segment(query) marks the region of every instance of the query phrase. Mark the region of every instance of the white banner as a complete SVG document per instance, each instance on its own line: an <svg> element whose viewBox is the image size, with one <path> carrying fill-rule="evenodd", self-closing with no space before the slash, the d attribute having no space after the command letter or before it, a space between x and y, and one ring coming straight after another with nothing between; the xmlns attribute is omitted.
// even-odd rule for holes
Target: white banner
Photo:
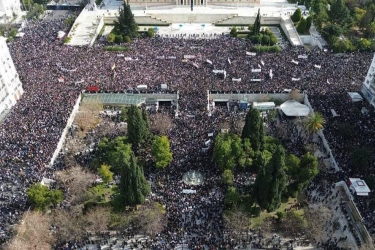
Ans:
<svg viewBox="0 0 375 250"><path fill-rule="evenodd" d="M228 62L231 66L231 61L228 57Z"/></svg>
<svg viewBox="0 0 375 250"><path fill-rule="evenodd" d="M265 64L263 60L261 60L262 67L263 65L264 67L264 63Z"/></svg>
<svg viewBox="0 0 375 250"><path fill-rule="evenodd" d="M134 60L130 57L125 57L125 61L129 61Z"/></svg>
<svg viewBox="0 0 375 250"><path fill-rule="evenodd" d="M124 57L124 54L117 54L117 57Z"/></svg>
<svg viewBox="0 0 375 250"><path fill-rule="evenodd" d="M207 59L206 62L212 65L213 64L212 61Z"/></svg>
<svg viewBox="0 0 375 250"><path fill-rule="evenodd" d="M208 137L213 137L214 133L208 133Z"/></svg>
<svg viewBox="0 0 375 250"><path fill-rule="evenodd" d="M196 192L196 190L188 189L183 189L182 193L189 194L195 194Z"/></svg>
<svg viewBox="0 0 375 250"><path fill-rule="evenodd" d="M273 76L272 69L270 69L269 75L272 80L273 78Z"/></svg>
<svg viewBox="0 0 375 250"><path fill-rule="evenodd" d="M292 78L292 81L299 81L301 79L299 78Z"/></svg>
<svg viewBox="0 0 375 250"><path fill-rule="evenodd" d="M314 67L320 69L321 69L321 65L316 65L315 63Z"/></svg>
<svg viewBox="0 0 375 250"><path fill-rule="evenodd" d="M297 65L300 63L298 62L293 59L291 62Z"/></svg>
<svg viewBox="0 0 375 250"><path fill-rule="evenodd" d="M172 60L176 59L176 56L168 56L167 59L174 59Z"/></svg>
<svg viewBox="0 0 375 250"><path fill-rule="evenodd" d="M195 55L184 55L184 59L194 59L195 57Z"/></svg>
<svg viewBox="0 0 375 250"><path fill-rule="evenodd" d="M261 72L261 68L257 68L259 69L251 69L251 71L252 73Z"/></svg>
<svg viewBox="0 0 375 250"><path fill-rule="evenodd" d="M262 80L260 79L252 79L249 81L256 82L260 82Z"/></svg>
<svg viewBox="0 0 375 250"><path fill-rule="evenodd" d="M240 82L241 80L241 78L232 78L232 81L235 82Z"/></svg>
<svg viewBox="0 0 375 250"><path fill-rule="evenodd" d="M256 56L256 53L252 52L246 52L246 55L252 56Z"/></svg>
<svg viewBox="0 0 375 250"><path fill-rule="evenodd" d="M306 55L298 55L298 59L306 59L309 57Z"/></svg>
<svg viewBox="0 0 375 250"><path fill-rule="evenodd" d="M165 59L165 58L164 54L163 56L157 56L157 59Z"/></svg>
<svg viewBox="0 0 375 250"><path fill-rule="evenodd" d="M199 68L199 66L195 63L193 63L193 66L197 68L198 70Z"/></svg>

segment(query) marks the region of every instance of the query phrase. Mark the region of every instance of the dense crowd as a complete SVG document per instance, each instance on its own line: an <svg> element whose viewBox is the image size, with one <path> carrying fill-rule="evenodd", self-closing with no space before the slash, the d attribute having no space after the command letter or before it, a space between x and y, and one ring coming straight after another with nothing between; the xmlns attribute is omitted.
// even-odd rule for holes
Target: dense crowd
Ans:
<svg viewBox="0 0 375 250"><path fill-rule="evenodd" d="M81 91L90 86L97 86L101 91L118 92L137 91L137 85L147 85L147 92L159 92L161 84L167 84L170 91L180 91L179 118L174 121L177 126L169 135L174 156L174 160L153 191L163 198L166 205L168 223L162 238L169 243L184 243L187 238L191 249L200 249L204 245L217 249L231 243L223 240L223 224L221 216L223 209L223 192L215 165L212 160L211 149L203 150L209 133L217 134L221 120L231 115L228 111L218 110L207 116L207 90L230 93L273 93L295 88L308 93L312 106L328 119L324 132L343 174L342 178L374 175L374 165L367 172L353 172L348 163L352 146L364 145L374 149L375 116L372 110L366 115L361 115L360 110L367 103L353 104L345 92L359 90L373 55L359 52L339 55L317 49L286 47L282 53L249 55L252 45L249 41L219 35L212 39L201 39L194 37L139 39L129 44L130 52L105 52L101 43L91 48L65 46L56 38L57 32L64 29L62 20L30 22L24 37L9 44L10 50L25 91L23 96L0 127L0 176L2 193L0 197L0 233L3 238L9 237L9 228L27 208L25 191L28 186L44 177L53 177L53 169L49 163L73 106ZM198 194L183 194L182 190L189 187L182 181L182 174L191 168L200 171L206 176L204 184L196 188ZM373 218L374 204L369 204L368 200L356 200L369 230L375 228ZM352 124L359 132L350 144L338 134L338 124L343 122ZM213 74L212 70L226 70L226 78ZM331 109L335 110L341 116L332 118ZM165 110L173 115L173 110Z"/></svg>

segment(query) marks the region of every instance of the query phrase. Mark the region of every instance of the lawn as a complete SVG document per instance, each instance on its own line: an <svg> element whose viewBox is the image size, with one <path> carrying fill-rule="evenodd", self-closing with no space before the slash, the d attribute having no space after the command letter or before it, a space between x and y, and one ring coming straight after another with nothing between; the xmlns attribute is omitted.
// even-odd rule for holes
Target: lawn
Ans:
<svg viewBox="0 0 375 250"><path fill-rule="evenodd" d="M285 209L289 209L290 207L298 202L302 202L304 201L299 198L303 198L299 196L297 200L293 198L289 198L287 202L286 203L282 203L280 207L276 210L270 213L269 213L266 211L261 211L260 215L256 217L254 217L250 219L251 225L250 227L253 228L257 228L262 226L262 222L267 218L273 217L277 218L276 217L277 212L285 212ZM296 213L297 214L303 217L304 213L304 211L303 209L295 210L293 209Z"/></svg>

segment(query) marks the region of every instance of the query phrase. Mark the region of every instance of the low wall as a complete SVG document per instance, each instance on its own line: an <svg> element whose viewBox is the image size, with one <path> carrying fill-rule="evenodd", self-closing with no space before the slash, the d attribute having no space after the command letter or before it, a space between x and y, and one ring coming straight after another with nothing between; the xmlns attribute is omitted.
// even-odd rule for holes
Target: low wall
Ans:
<svg viewBox="0 0 375 250"><path fill-rule="evenodd" d="M336 161L334 157L327 141L324 135L322 130L318 131L318 134L321 139L323 143L323 145L327 153L328 153L331 166L333 168L337 171L339 171L340 170ZM313 113L314 113L314 111L308 99L308 95L306 94L305 93L304 100L304 104L308 106L310 108L310 112Z"/></svg>
<svg viewBox="0 0 375 250"><path fill-rule="evenodd" d="M80 104L81 100L81 94L79 94L79 97L78 97L71 113L64 129L62 133L59 141L57 145L54 153L50 161L49 166L52 167L57 157L61 150L66 138L67 133L73 122L76 114L79 109Z"/></svg>
<svg viewBox="0 0 375 250"><path fill-rule="evenodd" d="M98 25L90 42L90 46L94 46L93 45L96 40L96 39L104 25L104 20L102 16L99 21Z"/></svg>

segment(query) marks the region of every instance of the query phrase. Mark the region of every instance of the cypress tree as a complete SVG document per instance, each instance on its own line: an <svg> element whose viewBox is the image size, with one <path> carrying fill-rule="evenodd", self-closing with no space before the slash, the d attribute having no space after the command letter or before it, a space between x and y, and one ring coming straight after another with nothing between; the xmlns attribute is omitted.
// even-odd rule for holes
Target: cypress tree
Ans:
<svg viewBox="0 0 375 250"><path fill-rule="evenodd" d="M265 140L264 135L264 128L262 119L258 110L251 107L249 111L246 116L245 123L242 133L242 136L241 136L243 140L247 138L248 138L251 144L252 148L256 151L261 150L259 151L263 151L264 149Z"/></svg>
<svg viewBox="0 0 375 250"><path fill-rule="evenodd" d="M130 159L130 164L124 164L123 170L121 174L120 185L119 184L120 192L120 199L121 203L125 206L133 206L144 203L145 197L149 194L151 190L142 170L137 163L134 153L132 153Z"/></svg>
<svg viewBox="0 0 375 250"><path fill-rule="evenodd" d="M114 30L116 34L120 34L124 36L128 36L132 38L137 37L138 35L138 27L135 21L134 16L130 8L130 5L124 2L122 9L120 9L119 15L118 19L114 21Z"/></svg>
<svg viewBox="0 0 375 250"><path fill-rule="evenodd" d="M270 161L266 164L264 164L260 167L255 184L254 190L254 194L257 200L258 204L262 209L266 209L268 212L273 211L279 207L281 203L281 198L282 194L285 189L287 180L286 175L284 171L285 165L285 153L284 148L280 145L278 145L275 152L272 157Z"/></svg>
<svg viewBox="0 0 375 250"><path fill-rule="evenodd" d="M128 115L128 140L132 145L135 152L138 148L140 143L143 143L146 139L149 134L146 123L143 118L142 114L139 108L133 105L128 109L127 117Z"/></svg>

